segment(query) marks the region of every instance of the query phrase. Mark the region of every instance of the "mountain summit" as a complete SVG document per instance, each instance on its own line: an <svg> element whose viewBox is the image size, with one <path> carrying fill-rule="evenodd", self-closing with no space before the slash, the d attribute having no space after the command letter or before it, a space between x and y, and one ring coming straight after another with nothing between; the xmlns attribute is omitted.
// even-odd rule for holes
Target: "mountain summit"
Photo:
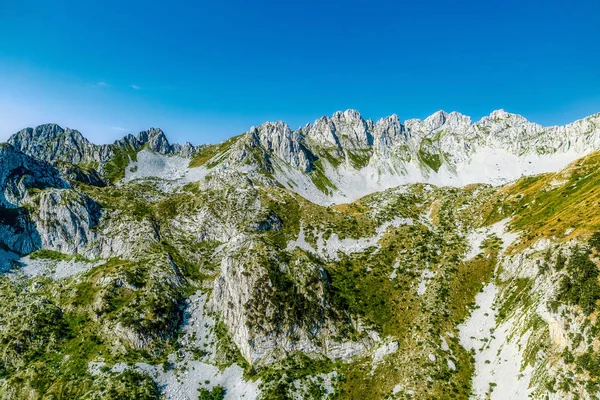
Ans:
<svg viewBox="0 0 600 400"><path fill-rule="evenodd" d="M127 165L137 162L137 155L142 152L176 157L161 163L173 169L172 181L188 174L179 158L192 158L191 166L205 169L204 174L196 171L195 175L209 174L210 170L224 168L252 171L250 175L272 180L316 203L325 204L349 202L368 194L406 183L428 182L438 185L461 186L472 183L502 184L526 175L557 171L572 161L600 147L600 114L594 115L564 126L545 127L528 121L522 116L498 110L474 123L461 113L439 111L423 120L409 119L402 124L396 114L373 123L362 117L357 110L338 111L331 117L323 117L295 131L283 122L267 122L221 144L209 146L171 145L162 130L154 128L139 133L136 138L130 134L110 145L93 145L78 132L51 124L21 130L7 141L17 149L33 157L47 161L60 160L93 168L115 182L123 178L134 179L140 174L128 173ZM137 170L143 175L147 169L138 163ZM163 171L160 176L166 177L170 173Z"/></svg>

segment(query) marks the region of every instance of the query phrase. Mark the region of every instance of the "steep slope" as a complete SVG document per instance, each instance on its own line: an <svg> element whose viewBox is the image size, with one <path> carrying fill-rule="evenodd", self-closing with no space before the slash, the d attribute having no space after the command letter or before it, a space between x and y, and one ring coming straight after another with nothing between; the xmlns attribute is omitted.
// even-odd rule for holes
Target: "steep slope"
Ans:
<svg viewBox="0 0 600 400"><path fill-rule="evenodd" d="M575 162L559 173L521 179L516 183L500 190L488 206L492 209L491 220L511 216L511 227L521 232L520 239L511 246L497 267L495 280L489 282L477 301L478 308L461 330L461 344L475 350L476 374L474 378L474 392L478 398L524 398L528 395L533 398L570 399L582 398L589 399L597 397L600 390L598 365L600 342L597 320L600 303L600 287L598 283L598 246L600 234L596 204L599 179L600 154L595 153Z"/></svg>

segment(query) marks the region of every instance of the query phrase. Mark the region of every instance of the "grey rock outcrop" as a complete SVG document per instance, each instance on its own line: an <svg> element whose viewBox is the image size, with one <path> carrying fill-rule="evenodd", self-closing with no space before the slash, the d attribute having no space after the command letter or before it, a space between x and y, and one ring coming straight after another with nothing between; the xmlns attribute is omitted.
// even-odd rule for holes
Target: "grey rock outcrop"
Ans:
<svg viewBox="0 0 600 400"><path fill-rule="evenodd" d="M62 178L58 170L48 163L34 159L6 144L0 144L0 207L9 208L16 208L21 205L21 201L25 196L28 189L43 188L47 187L66 188L70 187L69 183Z"/></svg>
<svg viewBox="0 0 600 400"><path fill-rule="evenodd" d="M64 129L55 124L47 124L32 128L26 128L14 134L8 139L8 143L18 150L37 159L47 161L62 161L95 169L101 172L106 164L121 152L127 153L140 151L144 148L163 155L172 155L177 154L187 158L192 157L201 147L195 147L188 143L183 146L179 145L171 145L163 131L157 128L152 128L141 132L136 136L129 134L111 144L96 145L90 142L79 132L68 128Z"/></svg>
<svg viewBox="0 0 600 400"><path fill-rule="evenodd" d="M288 125L280 121L274 123L268 122L258 127L253 127L249 133L253 145L257 146L261 146L266 150L268 154L274 154L281 159L293 167L301 170L307 172L311 170L311 154L302 143L303 137L297 132L293 132Z"/></svg>
<svg viewBox="0 0 600 400"><path fill-rule="evenodd" d="M72 189L68 179L83 180L100 185L104 183L97 175L74 171L66 166L63 172L49 163L35 159L6 144L1 144L0 149L0 220L0 243L11 250L25 255L41 247L70 254L85 252L88 244L94 240L96 234L93 228L97 225L101 217L101 209L93 200L86 195Z"/></svg>
<svg viewBox="0 0 600 400"><path fill-rule="evenodd" d="M133 148L138 148L143 146L147 144L150 149L151 150L160 154L166 155L174 153L174 149L169 143L164 133L161 129L155 128L150 128L149 130L140 132L137 137L137 142Z"/></svg>
<svg viewBox="0 0 600 400"><path fill-rule="evenodd" d="M41 247L67 254L78 254L91 255L88 248L89 244L96 240L97 232L94 228L98 226L102 213L100 206L86 195L73 190L48 189L43 191L31 199L33 211L29 215L35 227L40 241Z"/></svg>
<svg viewBox="0 0 600 400"><path fill-rule="evenodd" d="M108 159L112 155L109 148L105 146L97 146L92 144L77 131L69 129L64 129L55 124L47 124L32 128L27 128L20 131L10 137L7 142L18 150L38 159L47 161L60 160L75 164L96 162L100 163Z"/></svg>
<svg viewBox="0 0 600 400"><path fill-rule="evenodd" d="M381 119L375 124L373 133L374 139L373 146L376 154L380 154L386 157L389 157L392 151L393 147L402 142L406 142L408 139L407 133L404 127L400 122L398 116L394 114L392 116Z"/></svg>

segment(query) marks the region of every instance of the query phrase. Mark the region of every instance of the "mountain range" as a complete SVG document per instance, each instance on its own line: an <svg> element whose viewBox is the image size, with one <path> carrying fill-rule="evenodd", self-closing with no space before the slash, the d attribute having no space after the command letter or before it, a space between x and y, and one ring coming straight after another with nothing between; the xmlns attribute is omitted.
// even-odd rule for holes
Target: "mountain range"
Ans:
<svg viewBox="0 0 600 400"><path fill-rule="evenodd" d="M268 122L216 145L171 144L162 130L153 128L105 145L92 144L79 131L48 124L15 132L0 149L0 398L283 399L459 399L591 399L600 396L599 282L600 248L600 113L564 126L545 127L500 109L476 122L461 113L439 111L425 119L400 121L396 114L374 122L349 109L294 130L283 122Z"/></svg>

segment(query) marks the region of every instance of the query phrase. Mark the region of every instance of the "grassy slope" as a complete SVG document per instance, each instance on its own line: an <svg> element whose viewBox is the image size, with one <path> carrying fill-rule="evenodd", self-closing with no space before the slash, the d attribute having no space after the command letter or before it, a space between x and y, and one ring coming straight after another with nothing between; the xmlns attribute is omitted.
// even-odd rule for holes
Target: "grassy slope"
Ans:
<svg viewBox="0 0 600 400"><path fill-rule="evenodd" d="M597 206L600 202L600 153L593 153L574 162L561 172L521 178L515 183L502 188L498 192L479 212L488 216L486 223L491 224L507 217L511 217L511 228L526 233L514 250L521 250L541 238L553 238L560 241L565 241L581 235L586 236L600 229L600 210Z"/></svg>
<svg viewBox="0 0 600 400"><path fill-rule="evenodd" d="M354 203L332 207L317 206L284 189L258 188L264 214L275 213L282 221L282 230L250 234L263 236L264 241L284 258L295 259L284 251L288 241L296 238L302 225L308 242L317 247L316 232L322 232L324 240L335 232L341 238L360 238L374 235L377 226L398 216L413 219L414 225L388 229L380 243L381 247L348 256L341 254L339 262L315 258L329 273L331 282L328 300L338 308L359 318L383 337L398 341L401 349L373 369L370 358L358 359L348 363L317 362L301 356L278 370L275 366L254 372L278 384L264 387L265 397L288 392L291 386L282 383L291 375L301 379L319 372L335 371L338 375L336 384L340 398L385 398L399 382L419 398L465 398L470 391L471 357L457 342L457 325L464 320L476 294L492 276L499 244L493 239L486 241L482 256L466 262L461 259L467 248L461 226L479 226L513 216L512 227L528 232L515 251L542 237L556 237L561 241L600 229L597 209L600 155L594 154L573 164L566 172L522 179L514 184L498 190L485 186L471 186L461 189L437 189L417 184L403 192L390 191L369 196ZM33 314L19 317L37 321L38 338L12 357L14 362L3 361L2 370L9 379L0 389L15 396L25 393L63 393L57 397L81 396L83 392L99 390L90 376L85 373L87 362L102 357L108 362L144 360L159 363L172 348L178 324L170 325L164 318L176 321L177 310L169 307L178 304L205 280L210 280L211 251L217 244L208 245L208 251L167 235L151 252L161 255L169 254L181 268L183 279L181 287L166 285L170 272L148 261L112 260L82 275L59 282L39 279L38 290L30 291L34 281L16 283L1 277L3 327L17 323L11 317L22 302L48 302L48 306L23 308ZM210 193L193 190L164 197L146 184L113 188L80 187L105 207L166 226L179 213L205 206L218 212L236 205L222 193ZM143 351L115 345L113 338L102 333L102 327L118 321L140 330L153 339L152 345ZM127 398L154 392L152 386L143 376L108 376L106 385ZM415 293L425 267L435 273L424 295ZM98 282L118 278L141 289L135 292L122 285L102 286ZM195 163L201 165L226 150L221 147L198 156ZM441 335L448 341L453 357L439 350ZM7 335L0 345L5 354L15 344ZM37 256L62 259L66 256L42 252ZM396 279L390 279L396 259L400 262ZM527 297L521 296L508 303L513 306ZM448 358L457 365L454 372L447 365ZM555 180L567 181L559 187L550 185ZM428 354L434 354L440 362L432 363ZM575 228L569 235L564 235L568 228ZM149 319L135 317L145 313ZM501 312L511 311L507 304Z"/></svg>
<svg viewBox="0 0 600 400"><path fill-rule="evenodd" d="M231 138L221 143L214 145L209 146L203 149L199 152L192 158L188 167L193 168L200 167L205 165L209 168L215 165L209 162L209 161L215 157L223 154L229 150L243 135L239 135Z"/></svg>

